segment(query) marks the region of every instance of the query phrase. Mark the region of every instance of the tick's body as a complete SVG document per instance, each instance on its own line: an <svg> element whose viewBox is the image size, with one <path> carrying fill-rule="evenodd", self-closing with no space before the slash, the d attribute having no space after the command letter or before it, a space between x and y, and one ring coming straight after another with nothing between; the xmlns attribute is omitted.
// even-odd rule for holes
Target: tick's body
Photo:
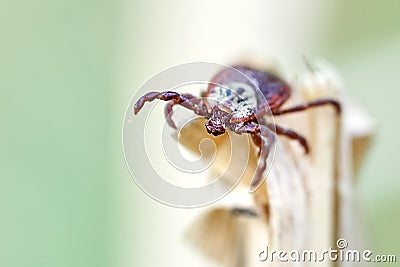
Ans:
<svg viewBox="0 0 400 267"><path fill-rule="evenodd" d="M340 105L337 101L330 99L321 99L287 109L280 109L289 97L291 90L289 85L277 76L271 73L242 66L237 66L233 68L227 68L221 71L211 80L206 92L203 93L202 98L196 97L190 94L181 94L169 91L165 92L151 92L141 97L134 106L134 113L137 114L146 102L158 99L170 101L166 106L165 113L168 122L172 127L177 128L169 115L172 111L174 105L178 104L192 110L197 114L208 119L205 125L208 132L216 136L224 133L226 128L239 134L248 133L252 135L254 142L259 148L259 162L255 176L252 183L253 188L259 184L266 166L266 159L274 140L274 135L270 133L272 128L277 133L299 141L307 154L309 149L306 140L300 135L295 132L267 122L264 115L268 114L277 115L304 110L310 107L332 104L340 113Z"/></svg>
<svg viewBox="0 0 400 267"><path fill-rule="evenodd" d="M261 92L262 96L253 92L254 99L245 100L250 103L254 105L252 108L258 110L265 108L264 105L266 99L270 108L272 109L279 107L287 100L290 95L290 87L285 82L275 75L271 73L252 69L247 67L242 67L238 66L233 69L229 68L222 71L213 78L205 96L215 94L215 84L219 84L235 90L241 97L243 93L251 94L249 91L253 90L255 85ZM246 98L245 94L242 98ZM244 77L241 73L245 75ZM243 88L245 86L248 88ZM244 89L246 90L239 90Z"/></svg>

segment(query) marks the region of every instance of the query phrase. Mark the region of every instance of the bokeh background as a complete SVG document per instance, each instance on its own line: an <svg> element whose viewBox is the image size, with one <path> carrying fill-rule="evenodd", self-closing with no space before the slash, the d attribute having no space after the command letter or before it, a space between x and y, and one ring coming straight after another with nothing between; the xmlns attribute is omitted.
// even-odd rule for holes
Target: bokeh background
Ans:
<svg viewBox="0 0 400 267"><path fill-rule="evenodd" d="M400 255L400 233L397 229L400 224L400 183L398 106L400 97L400 2L395 0L375 1L319 1L315 0L293 1L184 1L70 0L47 0L25 1L2 1L0 11L0 178L0 266L213 266L182 242L182 231L199 211L174 209L155 202L140 191L129 175L124 162L121 141L122 121L126 107L135 91L148 77L169 66L190 61L208 61L230 63L249 55L261 61L270 60L277 64L286 78L291 79L304 69L302 54L311 59L322 57L334 65L341 75L348 95L364 107L377 122L377 135L360 175L356 192L368 247L379 253Z"/></svg>

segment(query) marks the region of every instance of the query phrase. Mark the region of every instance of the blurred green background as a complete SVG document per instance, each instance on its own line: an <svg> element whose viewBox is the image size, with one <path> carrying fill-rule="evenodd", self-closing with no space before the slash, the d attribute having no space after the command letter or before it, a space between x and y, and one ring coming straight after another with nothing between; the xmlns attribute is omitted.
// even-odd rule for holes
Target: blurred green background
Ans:
<svg viewBox="0 0 400 267"><path fill-rule="evenodd" d="M255 53L263 51L263 59L272 55L291 75L302 69L301 55L306 54L309 58L323 57L334 65L342 76L348 94L368 110L377 123L378 134L361 174L357 192L368 240L377 252L400 255L399 213L400 199L398 191L400 167L397 108L400 95L398 73L400 66L400 2L395 0L377 1L321 1L245 2L216 4L211 1L194 2L189 5L179 1L126 1L57 0L17 1L1 2L0 97L0 178L0 266L153 266L158 263L164 266L178 266L180 251L169 245L180 225L164 233L163 223L189 219L195 211L183 211L165 207L148 198L136 186L128 174L122 155L121 134L123 115L132 95L145 79L168 66L193 60L209 60L227 63L243 49ZM201 52L195 49L197 40L186 34L191 29L205 47ZM267 26L264 22L275 13L282 18ZM225 53L215 46L221 43L234 47ZM265 16L241 15L254 10ZM219 19L218 14L228 16L227 20ZM220 39L208 38L208 33ZM214 28L216 33L204 31Z"/></svg>

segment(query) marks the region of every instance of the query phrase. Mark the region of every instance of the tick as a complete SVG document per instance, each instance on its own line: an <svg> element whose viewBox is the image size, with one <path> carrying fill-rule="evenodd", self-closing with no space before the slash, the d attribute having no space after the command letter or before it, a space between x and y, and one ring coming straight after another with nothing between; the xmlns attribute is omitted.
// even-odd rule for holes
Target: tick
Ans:
<svg viewBox="0 0 400 267"><path fill-rule="evenodd" d="M268 122L265 115L270 114L276 116L305 110L309 108L327 105L333 106L339 115L341 108L340 102L333 99L323 98L284 109L281 106L290 98L291 90L289 85L279 77L272 73L245 66L237 66L233 68L226 68L216 74L210 82L206 91L202 93L202 98L187 94L182 94L171 91L147 93L138 100L134 106L134 115L138 113L146 102L150 102L156 99L169 101L165 108L165 116L168 123L171 127L176 128L175 124L169 115L175 105L180 105L193 111L197 114L206 118L205 127L208 133L217 136L223 134L228 129L238 134L249 133L258 149L259 162L250 188L256 187L262 180L262 175L266 168L266 159L276 138L271 130L275 129L276 133L298 141L304 149L305 153L309 153L309 147L305 138L296 132ZM258 87L262 96L253 89L255 84Z"/></svg>

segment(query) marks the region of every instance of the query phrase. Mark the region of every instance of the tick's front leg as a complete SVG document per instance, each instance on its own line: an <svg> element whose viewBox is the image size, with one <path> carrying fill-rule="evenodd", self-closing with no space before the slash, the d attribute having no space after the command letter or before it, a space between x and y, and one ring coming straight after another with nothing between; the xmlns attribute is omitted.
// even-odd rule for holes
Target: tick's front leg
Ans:
<svg viewBox="0 0 400 267"><path fill-rule="evenodd" d="M167 92L151 92L146 94L140 98L139 99L134 106L134 114L136 115L141 109L146 102L150 102L156 99L164 100L165 101L174 100L176 103L181 105L189 109L193 109L195 105L194 104L190 99L178 93L170 91L165 91Z"/></svg>
<svg viewBox="0 0 400 267"><path fill-rule="evenodd" d="M253 140L255 140L259 147L259 155L258 162L255 174L250 185L250 192L254 192L262 183L264 181L263 176L267 166L267 159L269 155L275 141L275 135L268 127L261 125L256 124L252 123L243 126L237 130L237 134L245 133L249 133L258 137L253 137Z"/></svg>
<svg viewBox="0 0 400 267"><path fill-rule="evenodd" d="M258 162L255 174L251 183L250 188L250 192L254 192L264 181L264 175L267 175L263 172L265 172L267 165L267 160L275 142L275 137L274 133L267 128L265 126L266 130L261 134L261 140L262 140L260 148Z"/></svg>
<svg viewBox="0 0 400 267"><path fill-rule="evenodd" d="M180 96L183 96L192 101L193 105L190 109L192 109L195 113L204 116L206 112L207 113L206 109L202 103L200 99L190 94L184 94ZM173 100L171 100L166 106L164 112L167 122L171 127L175 129L177 128L175 124L172 119L172 117L173 107L178 104L180 104L179 101Z"/></svg>

